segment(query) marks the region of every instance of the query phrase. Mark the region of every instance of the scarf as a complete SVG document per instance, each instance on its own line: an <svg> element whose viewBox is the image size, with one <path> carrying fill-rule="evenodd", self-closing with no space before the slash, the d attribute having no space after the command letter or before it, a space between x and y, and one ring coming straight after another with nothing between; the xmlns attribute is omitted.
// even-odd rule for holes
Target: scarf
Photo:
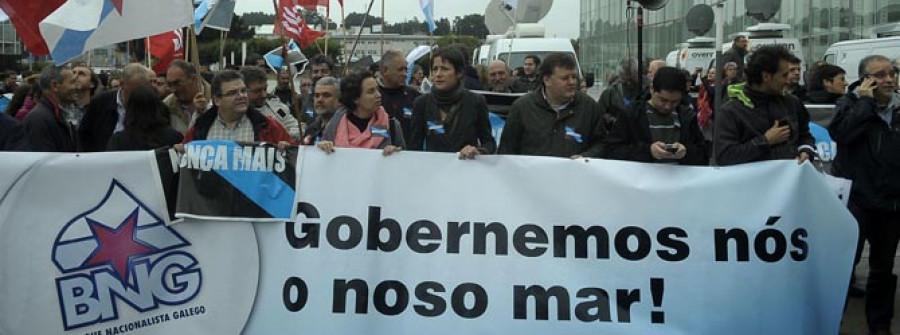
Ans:
<svg viewBox="0 0 900 335"><path fill-rule="evenodd" d="M437 105L440 112L441 120L443 122L453 117L460 104L461 99L462 100L465 89L461 81L457 83L457 85L449 90L445 91L434 89L431 91L430 98Z"/></svg>
<svg viewBox="0 0 900 335"><path fill-rule="evenodd" d="M368 127L362 132L348 120L348 114L344 114L339 121L338 126L336 130L334 142L336 147L366 148L371 149L379 148L385 139L390 140L389 125L389 117L384 109L380 107L370 118ZM348 111L345 113L352 113L352 111Z"/></svg>

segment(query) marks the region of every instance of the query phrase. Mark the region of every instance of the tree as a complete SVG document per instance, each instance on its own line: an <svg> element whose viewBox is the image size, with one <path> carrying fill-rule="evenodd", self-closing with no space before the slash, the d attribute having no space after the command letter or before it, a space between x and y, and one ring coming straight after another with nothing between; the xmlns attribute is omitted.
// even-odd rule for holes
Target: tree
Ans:
<svg viewBox="0 0 900 335"><path fill-rule="evenodd" d="M231 23L230 30L227 34L227 38L230 40L245 40L255 38L255 29L249 27L240 16L234 15ZM199 43L210 42L218 42L220 38L220 31L213 29L203 29L202 33L197 37Z"/></svg>
<svg viewBox="0 0 900 335"><path fill-rule="evenodd" d="M256 26L266 24L273 24L275 20L275 14L269 14L261 12L250 12L243 14L242 18L247 25L252 26Z"/></svg>
<svg viewBox="0 0 900 335"><path fill-rule="evenodd" d="M480 14L472 14L462 17L457 17L458 20L455 21L454 33L461 35L466 35L473 36L479 39L485 39L489 32L485 24L484 16Z"/></svg>
<svg viewBox="0 0 900 335"><path fill-rule="evenodd" d="M436 36L440 36L452 34L452 27L449 20L446 18L442 18L434 22L436 25L436 30L432 33Z"/></svg>
<svg viewBox="0 0 900 335"><path fill-rule="evenodd" d="M373 25L382 24L382 19L374 16L360 13L349 13L345 18L345 23L348 27L361 26L365 28L369 28ZM363 26L363 20L365 17L365 25Z"/></svg>
<svg viewBox="0 0 900 335"><path fill-rule="evenodd" d="M466 47L466 58L468 59L472 56L472 52L481 45L481 41L478 39L472 36L445 35L440 37L436 39L435 44L440 47L444 47L451 44L460 44Z"/></svg>

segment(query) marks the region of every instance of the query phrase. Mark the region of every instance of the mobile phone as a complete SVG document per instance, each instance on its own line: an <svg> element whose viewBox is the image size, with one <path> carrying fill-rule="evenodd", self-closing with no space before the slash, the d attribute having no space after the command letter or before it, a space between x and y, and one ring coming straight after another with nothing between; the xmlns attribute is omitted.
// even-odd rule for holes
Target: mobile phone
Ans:
<svg viewBox="0 0 900 335"><path fill-rule="evenodd" d="M676 153L678 150L678 146L675 144L665 144L665 150L671 153Z"/></svg>
<svg viewBox="0 0 900 335"><path fill-rule="evenodd" d="M787 117L782 117L777 120L780 127L781 126L788 126L790 125L789 120Z"/></svg>

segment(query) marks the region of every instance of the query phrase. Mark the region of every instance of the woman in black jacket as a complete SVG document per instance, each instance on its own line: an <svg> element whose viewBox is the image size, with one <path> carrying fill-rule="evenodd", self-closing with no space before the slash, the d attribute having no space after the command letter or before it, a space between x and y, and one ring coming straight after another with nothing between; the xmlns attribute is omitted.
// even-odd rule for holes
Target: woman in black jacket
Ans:
<svg viewBox="0 0 900 335"><path fill-rule="evenodd" d="M845 78L846 71L839 67L831 64L821 64L812 69L812 77L809 84L809 91L806 96L806 101L811 103L822 104L835 104L839 98L845 94L848 85Z"/></svg>
<svg viewBox="0 0 900 335"><path fill-rule="evenodd" d="M173 145L181 142L182 135L170 127L168 120L164 117L163 109L166 108L154 87L149 85L141 85L132 92L127 102L124 123L124 130L114 134L110 139L107 145L107 151L150 150Z"/></svg>
<svg viewBox="0 0 900 335"><path fill-rule="evenodd" d="M434 87L430 93L418 97L414 102L410 137L407 143L409 150L437 152L458 152L461 159L471 159L480 154L493 154L496 148L488 115L488 108L483 96L468 91L461 83L464 77L465 57L459 50L453 47L445 47L436 51L433 56L432 75Z"/></svg>

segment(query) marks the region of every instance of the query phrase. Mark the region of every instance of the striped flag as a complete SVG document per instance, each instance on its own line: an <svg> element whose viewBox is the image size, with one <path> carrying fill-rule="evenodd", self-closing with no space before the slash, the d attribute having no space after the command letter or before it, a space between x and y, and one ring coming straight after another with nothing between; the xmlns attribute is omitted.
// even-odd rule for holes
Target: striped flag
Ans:
<svg viewBox="0 0 900 335"><path fill-rule="evenodd" d="M275 34L285 35L299 43L301 48L304 48L311 44L317 39L325 35L326 33L309 28L298 10L298 4L296 0L281 0L279 8L278 22L275 23Z"/></svg>
<svg viewBox="0 0 900 335"><path fill-rule="evenodd" d="M434 0L419 0L420 5L425 16L425 20L429 27L429 32L434 32L436 29L436 25L434 19Z"/></svg>

